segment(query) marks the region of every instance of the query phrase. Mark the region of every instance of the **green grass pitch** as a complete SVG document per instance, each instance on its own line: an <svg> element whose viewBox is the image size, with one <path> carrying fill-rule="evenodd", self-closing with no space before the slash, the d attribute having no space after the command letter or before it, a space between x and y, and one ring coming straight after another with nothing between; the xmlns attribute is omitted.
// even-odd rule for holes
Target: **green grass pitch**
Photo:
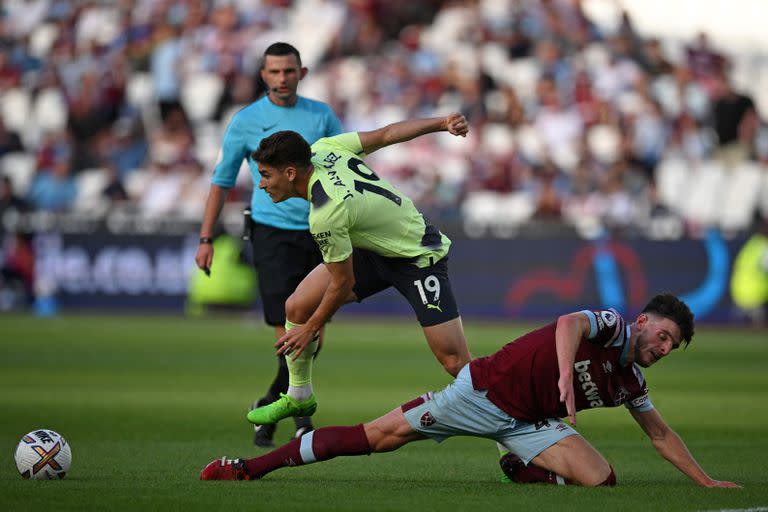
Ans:
<svg viewBox="0 0 768 512"><path fill-rule="evenodd" d="M623 409L584 411L578 415L578 430L605 454L616 470L620 486L608 489L500 484L495 447L487 439L453 438L440 445L430 441L412 444L394 453L339 459L305 467L283 469L255 482L200 482L199 471L207 462L222 455L248 457L261 453L252 444L252 429L245 419L246 406L263 392L274 373L270 330L258 321L241 316L200 319L152 316L63 316L46 320L27 316L0 316L0 511L31 510L349 510L453 511L458 510L679 510L766 509L768 505L768 334L764 331L728 330L702 325L693 344L646 371L654 403L712 477L742 483L743 490L700 489L657 455L639 428ZM415 321L408 319L363 320L340 315L328 329L327 342L315 366L315 384L320 406L315 417L316 425L352 424L373 419L421 393L443 387L449 380L432 356ZM24 481L18 475L12 457L21 435L40 426L58 431L70 442L74 457L70 473L63 481ZM473 355L485 355L525 331L526 326L468 321L466 328ZM286 442L292 432L291 424L280 424L277 441Z"/></svg>

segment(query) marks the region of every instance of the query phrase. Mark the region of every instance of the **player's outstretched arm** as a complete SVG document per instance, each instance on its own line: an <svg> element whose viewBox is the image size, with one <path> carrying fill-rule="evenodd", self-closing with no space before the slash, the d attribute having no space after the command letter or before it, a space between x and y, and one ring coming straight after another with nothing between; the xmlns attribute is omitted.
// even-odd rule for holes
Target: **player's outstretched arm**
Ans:
<svg viewBox="0 0 768 512"><path fill-rule="evenodd" d="M737 488L741 486L732 482L713 480L701 467L687 448L683 441L666 423L656 409L644 412L630 410L633 417L649 437L654 447L662 456L695 482L703 487L718 487Z"/></svg>
<svg viewBox="0 0 768 512"><path fill-rule="evenodd" d="M422 135L442 131L446 131L456 136L466 136L469 129L466 118L460 113L452 113L447 116L431 118L407 120L391 124L373 131L358 132L363 150L368 154L387 146L410 140Z"/></svg>
<svg viewBox="0 0 768 512"><path fill-rule="evenodd" d="M571 425L576 425L576 415L575 398L573 386L573 367L577 350L582 340L589 332L590 327L588 318L581 312L562 316L558 318L556 330L556 350L558 362L559 376L558 384L561 402L565 403Z"/></svg>

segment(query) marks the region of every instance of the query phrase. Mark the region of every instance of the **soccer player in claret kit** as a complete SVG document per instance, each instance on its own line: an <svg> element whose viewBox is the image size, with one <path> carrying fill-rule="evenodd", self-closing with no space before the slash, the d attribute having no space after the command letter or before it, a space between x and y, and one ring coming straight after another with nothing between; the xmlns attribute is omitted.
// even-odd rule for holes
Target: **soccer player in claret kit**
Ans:
<svg viewBox="0 0 768 512"><path fill-rule="evenodd" d="M506 345L492 355L474 360L463 368L454 382L442 391L425 394L368 423L347 427L325 427L303 436L263 456L248 460L223 458L212 461L201 472L202 480L238 480L259 479L278 468L308 464L337 457L393 451L413 441L431 438L439 442L451 436L463 435L493 439L510 451L500 459L502 470L513 482L610 486L616 485L616 475L607 460L571 426L560 419L567 416L575 426L577 411L591 408L625 406L659 453L694 482L704 487L739 487L735 483L712 479L698 464L681 439L666 423L651 402L641 368L648 368L693 338L693 316L687 306L674 295L662 294L654 297L632 324L628 324L616 310L585 310L562 316L554 323L533 331Z"/></svg>
<svg viewBox="0 0 768 512"><path fill-rule="evenodd" d="M443 367L454 377L471 358L448 275L447 258L451 241L425 220L412 201L366 166L363 157L373 151L429 133L446 131L455 136L464 136L469 131L466 119L458 113L442 117L402 121L372 131L343 134L318 140L311 146L294 131L282 131L262 140L252 159L259 162L260 186L277 203L297 196L310 202L309 221L310 230L324 259L299 285L286 302L286 333L275 344L279 354L288 354L289 387L279 400L248 412L248 420L257 425L269 425L289 416L311 416L318 406L311 382L311 373L318 331L343 303L362 300L389 287L395 287L410 303L421 325L428 344Z"/></svg>

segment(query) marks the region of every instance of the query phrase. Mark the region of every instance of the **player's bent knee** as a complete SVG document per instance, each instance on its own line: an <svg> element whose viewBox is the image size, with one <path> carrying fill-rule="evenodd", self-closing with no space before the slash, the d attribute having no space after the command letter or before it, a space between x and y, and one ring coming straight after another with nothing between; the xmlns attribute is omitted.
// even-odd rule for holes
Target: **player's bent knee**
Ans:
<svg viewBox="0 0 768 512"><path fill-rule="evenodd" d="M611 487L615 486L617 482L614 470L609 464L605 470L597 471L585 478L581 483L581 485L592 487L599 486L607 486Z"/></svg>
<svg viewBox="0 0 768 512"><path fill-rule="evenodd" d="M310 318L313 312L306 305L299 296L294 293L286 300L285 307L286 318L292 322L298 324L303 324Z"/></svg>
<svg viewBox="0 0 768 512"><path fill-rule="evenodd" d="M599 485L602 486L607 486L612 487L616 485L617 483L616 477L613 468L609 466L610 468L610 473L606 479Z"/></svg>

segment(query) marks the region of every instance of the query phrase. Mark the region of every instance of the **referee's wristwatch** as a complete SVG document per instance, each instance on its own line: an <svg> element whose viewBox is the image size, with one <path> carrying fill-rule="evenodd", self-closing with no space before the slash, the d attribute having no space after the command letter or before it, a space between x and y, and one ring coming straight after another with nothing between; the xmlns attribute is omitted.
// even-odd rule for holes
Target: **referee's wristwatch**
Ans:
<svg viewBox="0 0 768 512"><path fill-rule="evenodd" d="M210 237L200 237L199 242L200 245L206 244L211 245L213 244L213 239Z"/></svg>

